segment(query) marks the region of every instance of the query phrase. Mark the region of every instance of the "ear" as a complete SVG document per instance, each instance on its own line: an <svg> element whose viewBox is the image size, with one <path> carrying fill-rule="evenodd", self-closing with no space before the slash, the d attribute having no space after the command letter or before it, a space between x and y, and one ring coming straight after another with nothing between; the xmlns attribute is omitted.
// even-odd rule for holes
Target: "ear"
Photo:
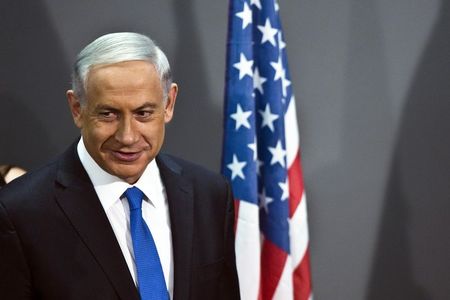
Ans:
<svg viewBox="0 0 450 300"><path fill-rule="evenodd" d="M73 90L67 90L66 95L71 113L75 124L78 128L82 128L83 121L82 118L82 109L81 104L78 98L75 94Z"/></svg>
<svg viewBox="0 0 450 300"><path fill-rule="evenodd" d="M176 99L178 91L178 87L176 83L172 83L169 91L167 97L165 105L165 112L164 117L165 123L166 123L170 122L173 116Z"/></svg>

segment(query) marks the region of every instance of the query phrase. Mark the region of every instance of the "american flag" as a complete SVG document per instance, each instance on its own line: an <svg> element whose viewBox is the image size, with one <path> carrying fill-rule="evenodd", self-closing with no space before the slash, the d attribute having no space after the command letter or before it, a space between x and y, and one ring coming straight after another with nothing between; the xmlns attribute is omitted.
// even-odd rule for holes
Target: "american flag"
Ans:
<svg viewBox="0 0 450 300"><path fill-rule="evenodd" d="M308 246L309 242L306 205L300 161L299 140L296 116L295 100L287 64L286 47L283 37L279 15L279 6L275 0L230 0L226 75L224 137L222 164L222 172L232 183L236 208L236 256L242 300L268 299L297 300L312 299Z"/></svg>

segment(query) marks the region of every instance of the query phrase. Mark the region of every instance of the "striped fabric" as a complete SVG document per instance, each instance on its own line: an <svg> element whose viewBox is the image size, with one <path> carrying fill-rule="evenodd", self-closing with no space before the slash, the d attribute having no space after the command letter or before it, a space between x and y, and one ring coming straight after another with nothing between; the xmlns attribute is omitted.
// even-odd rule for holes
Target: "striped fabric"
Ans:
<svg viewBox="0 0 450 300"><path fill-rule="evenodd" d="M297 124L295 102L287 64L286 45L283 39L278 4L273 0L230 0L225 101L224 138L222 162L222 172L232 183L236 207L236 256L242 299L247 300L265 299L296 300L312 299L308 246L309 244L306 203L300 159L299 136Z"/></svg>

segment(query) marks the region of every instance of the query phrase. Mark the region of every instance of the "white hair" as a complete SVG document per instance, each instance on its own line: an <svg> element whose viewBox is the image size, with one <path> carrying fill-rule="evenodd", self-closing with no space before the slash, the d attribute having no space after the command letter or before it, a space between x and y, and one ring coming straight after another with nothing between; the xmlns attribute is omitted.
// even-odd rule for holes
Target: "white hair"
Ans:
<svg viewBox="0 0 450 300"><path fill-rule="evenodd" d="M80 100L82 104L85 103L85 95L89 73L92 67L103 64L112 64L126 61L141 60L147 61L153 64L160 78L164 96L165 99L172 83L172 77L169 63L166 56L160 48L148 37L141 34L129 32L120 32L118 33L112 33L101 36L88 45L78 54L77 59L73 67L72 78L72 88L75 94Z"/></svg>

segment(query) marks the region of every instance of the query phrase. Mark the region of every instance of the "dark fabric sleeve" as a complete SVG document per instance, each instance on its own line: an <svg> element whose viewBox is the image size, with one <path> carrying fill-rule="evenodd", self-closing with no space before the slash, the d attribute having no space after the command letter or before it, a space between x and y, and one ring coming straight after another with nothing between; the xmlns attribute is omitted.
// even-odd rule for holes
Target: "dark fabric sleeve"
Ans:
<svg viewBox="0 0 450 300"><path fill-rule="evenodd" d="M225 227L225 254L225 266L224 277L221 283L221 299L225 300L229 300L240 299L239 285L237 272L236 268L235 253L235 247L234 224L235 220L234 205L234 201L230 186L227 181L227 201Z"/></svg>
<svg viewBox="0 0 450 300"><path fill-rule="evenodd" d="M28 299L32 299L31 293L30 274L24 255L20 240L3 204L0 201L0 299L12 299L17 300Z"/></svg>

